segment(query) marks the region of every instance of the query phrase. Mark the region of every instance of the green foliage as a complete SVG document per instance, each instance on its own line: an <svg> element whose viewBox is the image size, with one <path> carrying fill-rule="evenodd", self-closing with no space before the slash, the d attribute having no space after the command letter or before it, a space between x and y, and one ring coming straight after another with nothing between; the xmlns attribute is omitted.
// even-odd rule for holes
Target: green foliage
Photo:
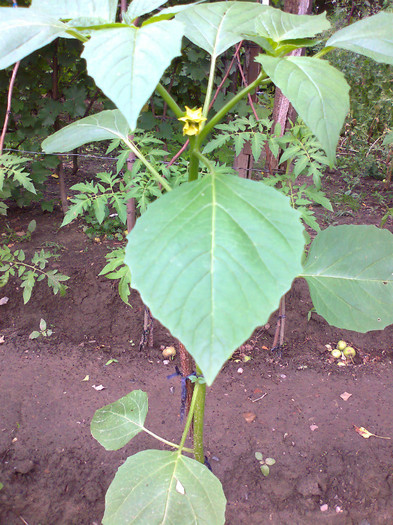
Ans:
<svg viewBox="0 0 393 525"><path fill-rule="evenodd" d="M262 453L258 451L259 452L255 452L255 457L259 463L262 474L266 477L270 474L270 467L274 465L276 462L274 458L268 457L264 459Z"/></svg>
<svg viewBox="0 0 393 525"><path fill-rule="evenodd" d="M313 242L302 274L308 283L312 300L317 313L321 315L331 324L340 328L364 332L381 329L393 323L392 301L393 297L393 278L391 264L393 256L393 242L391 233L372 226L362 226L345 225L329 228L319 233Z"/></svg>
<svg viewBox="0 0 393 525"><path fill-rule="evenodd" d="M29 335L29 339L36 339L42 336L45 337L50 337L53 333L52 329L47 329L47 324L45 320L41 318L39 326L39 331L34 331Z"/></svg>
<svg viewBox="0 0 393 525"><path fill-rule="evenodd" d="M117 525L121 523L146 524L170 524L183 525L185 516L189 516L190 523L208 523L214 525L224 525L225 506L226 502L221 483L203 464L182 455L184 444L179 446L169 442L149 431L144 425L148 409L148 401L146 393L140 390L132 392L120 399L96 411L91 424L91 431L94 438L108 450L117 450L125 445L140 432L144 431L178 450L175 452L151 450L140 452L128 458L118 471L108 490L106 497L106 507L103 523L107 525Z"/></svg>
<svg viewBox="0 0 393 525"><path fill-rule="evenodd" d="M107 492L106 499L106 507L103 521L103 525L118 525L122 523L131 523L137 525L144 525L148 523L152 525L183 525L186 516L191 524L208 523L212 525L223 525L225 521L225 510L226 500L220 482L207 467L197 461L175 452L160 450L146 450L129 457L119 469Z"/></svg>
<svg viewBox="0 0 393 525"><path fill-rule="evenodd" d="M321 189L321 179L324 170L329 163L328 159L322 150L319 142L308 128L301 121L293 126L278 140L283 151L279 160L279 166L286 166L285 171L270 175L263 179L266 184L273 186L290 198L291 205L299 211L305 224L316 231L321 231L315 218L312 206L317 204L332 212L332 205ZM307 177L312 178L312 182L298 182L299 177Z"/></svg>
<svg viewBox="0 0 393 525"><path fill-rule="evenodd" d="M62 283L70 278L54 269L54 270L47 269L48 262L52 258L57 258L58 256L43 249L39 252L35 252L29 263L26 257L26 253L21 249L12 251L8 246L0 246L0 287L5 286L11 277L16 277L20 280L23 291L23 297L25 305L30 300L33 289L36 283L46 279L49 287L52 288L54 294L60 293L60 295L64 295L67 287Z"/></svg>
<svg viewBox="0 0 393 525"><path fill-rule="evenodd" d="M142 298L151 309L153 316L161 320L166 327L180 339L196 360L210 385L222 366L232 353L252 332L256 325L266 323L271 313L278 305L280 297L288 290L294 277L299 273L304 241L298 213L292 209L281 194L261 183L214 172L193 183L185 184L168 193L149 206L129 235L125 261L131 267L133 286L141 291ZM183 247L175 254L169 248L172 239L176 239L176 244ZM235 297L236 309L227 309ZM258 306L253 310L247 306L252 303ZM165 280L159 276L165 268ZM158 225L152 229L149 224ZM274 250L265 248L275 246Z"/></svg>
<svg viewBox="0 0 393 525"><path fill-rule="evenodd" d="M221 124L215 128L222 131L204 147L203 154L216 152L220 160L233 160L233 154L239 155L246 141L250 142L254 160L258 162L266 144L276 158L279 153L279 149L283 149L279 161L279 165L284 168L271 175L265 176L262 181L268 185L274 187L290 198L292 207L298 209L304 222L316 231L321 231L310 206L314 204L321 205L332 212L332 207L321 188L321 178L325 169L329 162L318 141L309 129L301 121L294 125L281 137L271 132L272 121L268 119L255 120L254 116L235 119L227 124ZM295 184L300 175L312 178L312 183Z"/></svg>
<svg viewBox="0 0 393 525"><path fill-rule="evenodd" d="M11 197L16 188L21 187L31 193L36 194L36 191L33 183L29 175L25 170L25 165L29 159L23 157L19 157L10 153L3 153L0 157L0 215L7 215L7 205L3 201Z"/></svg>
<svg viewBox="0 0 393 525"><path fill-rule="evenodd" d="M255 59L261 63L264 69L276 85L291 102L299 115L319 140L325 151L331 164L333 163L340 132L346 115L349 109L349 88L342 73L333 68L325 61L307 57L297 57L277 58L264 55ZM328 113L329 119L324 118ZM298 86L302 85L301 91Z"/></svg>
<svg viewBox="0 0 393 525"><path fill-rule="evenodd" d="M102 224L104 220L109 214L109 206L113 207L116 211L121 222L125 225L127 217L127 213L126 204L129 197L127 190L127 186L119 175L105 172L96 174L98 182L93 181L75 184L70 189L80 192L69 200L72 204L66 214L63 221L62 226L66 225L80 215L88 211L92 210L99 224Z"/></svg>
<svg viewBox="0 0 393 525"><path fill-rule="evenodd" d="M255 117L253 115L246 117L237 118L225 124L216 125L216 129L222 131L218 135L207 143L203 150L203 154L207 154L217 150L218 157L220 161L227 161L229 162L233 160L233 146L235 155L239 155L245 143L250 141L252 153L256 163L258 161L266 142L273 154L277 155L279 151L280 141L276 135L271 133L272 121L266 118L256 121Z"/></svg>
<svg viewBox="0 0 393 525"><path fill-rule="evenodd" d="M324 17L287 17L273 8L256 3L219 2L166 9L148 19L144 14L161 4L155 0L135 0L122 24L113 24L113 2L54 2L53 19L33 7L18 15L11 9L1 11L4 36L0 49L0 63L9 64L63 32L84 42L88 70L119 109L67 127L44 142L45 149L54 153L95 140L119 138L140 162L135 171L143 166L166 193L149 205L130 234L125 257L132 273L133 283L156 317L178 337L197 361L197 374L211 384L227 358L250 335L256 326L264 324L296 276L303 276L309 284L316 311L336 326L364 331L381 328L392 322L393 297L391 268L393 237L390 231L364 227L329 228L319 233L311 246L303 271L301 263L304 247L303 228L294 205L301 205L310 190L300 187L300 196L290 200L264 183L229 176L227 166L217 166L202 153L204 140L250 91L272 82L281 89L320 142L330 163L334 161L336 144L349 106L349 87L342 74L321 57L333 49L326 45L315 57L283 56L290 50L316 44L310 39L330 26ZM220 482L204 466L202 431L205 385L197 381L183 434L179 445L154 436L177 451L144 451L126 460L108 490L104 523L118 525L129 523L183 523L186 515L191 523L224 523L225 499ZM210 69L203 106L201 130L190 137L188 182L176 187L156 165L157 157L141 151L129 136L146 101L155 89L178 119L185 113L162 85L157 83L172 59L180 53L180 41L183 35L211 55ZM266 53L257 58L263 69L257 79L208 116L217 57L250 33L262 40ZM331 36L328 43L391 63L393 14L383 14ZM92 427L96 437L117 447L141 429L140 411L123 399L99 413ZM281 161L289 163L295 156L294 177L309 172L319 192L319 172L325 161L312 137L303 137L300 132L289 139ZM102 179L83 187L83 201L88 200L98 222L103 222L107 205L115 206L112 196L119 173L100 175ZM194 419L194 450L183 446ZM118 271L120 252L109 263L109 273ZM81 20L87 6L96 9L93 19ZM132 17L144 13L141 28L132 24ZM27 23L31 14L31 25L22 36L19 23ZM313 200L328 206L323 195L314 192ZM198 462L183 456L182 452L192 452ZM120 155L119 164L126 162L127 150ZM260 148L262 141L254 143L254 156ZM96 26L97 17L107 21Z"/></svg>
<svg viewBox="0 0 393 525"><path fill-rule="evenodd" d="M105 256L108 262L101 271L99 275L104 275L110 279L119 280L118 287L119 294L121 298L126 304L130 305L128 300L131 293L131 273L129 267L125 263L125 248L119 248L114 250Z"/></svg>

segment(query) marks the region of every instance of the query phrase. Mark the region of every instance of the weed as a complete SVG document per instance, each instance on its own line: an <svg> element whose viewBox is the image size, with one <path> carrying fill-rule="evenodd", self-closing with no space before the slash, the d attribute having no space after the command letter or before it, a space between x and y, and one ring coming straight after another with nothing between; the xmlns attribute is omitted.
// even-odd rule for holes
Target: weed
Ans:
<svg viewBox="0 0 393 525"><path fill-rule="evenodd" d="M42 336L45 337L49 337L53 334L52 330L47 328L47 324L45 320L41 318L39 326L39 331L34 331L29 335L29 339L36 339Z"/></svg>
<svg viewBox="0 0 393 525"><path fill-rule="evenodd" d="M262 473L265 477L269 476L270 472L270 467L274 465L276 462L274 458L268 457L265 459L263 459L263 456L261 452L257 451L256 453L255 451L255 457L258 461L260 465L260 468Z"/></svg>

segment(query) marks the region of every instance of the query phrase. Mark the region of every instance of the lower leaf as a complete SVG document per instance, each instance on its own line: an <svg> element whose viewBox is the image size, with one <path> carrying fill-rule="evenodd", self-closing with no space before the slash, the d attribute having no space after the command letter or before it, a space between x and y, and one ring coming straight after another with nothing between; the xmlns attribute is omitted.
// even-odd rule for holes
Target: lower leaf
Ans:
<svg viewBox="0 0 393 525"><path fill-rule="evenodd" d="M211 525L223 525L225 521L225 510L226 500L220 481L203 464L175 452L152 450L146 450L128 458L118 471L106 494L106 507L102 525L195 525L205 523Z"/></svg>

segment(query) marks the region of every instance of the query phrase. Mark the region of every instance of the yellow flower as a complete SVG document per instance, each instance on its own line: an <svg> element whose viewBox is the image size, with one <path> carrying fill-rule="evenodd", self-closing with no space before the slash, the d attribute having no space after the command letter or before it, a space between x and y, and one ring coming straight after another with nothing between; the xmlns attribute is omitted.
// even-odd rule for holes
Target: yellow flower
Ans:
<svg viewBox="0 0 393 525"><path fill-rule="evenodd" d="M186 111L185 116L177 119L184 122L183 135L187 135L191 136L199 134L202 128L202 123L208 119L202 116L202 108L191 109L185 105Z"/></svg>

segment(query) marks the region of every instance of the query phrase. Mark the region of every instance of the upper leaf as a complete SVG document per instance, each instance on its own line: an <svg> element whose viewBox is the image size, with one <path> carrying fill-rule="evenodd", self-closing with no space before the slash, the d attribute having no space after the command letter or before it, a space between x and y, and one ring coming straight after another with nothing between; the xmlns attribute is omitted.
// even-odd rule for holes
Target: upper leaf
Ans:
<svg viewBox="0 0 393 525"><path fill-rule="evenodd" d="M121 28L107 29L96 32L86 44L82 57L86 59L88 72L94 79L96 83L121 111L126 118L132 130L136 128L137 119L142 108L153 92L166 68L170 65L171 60L180 53L183 26L177 21L162 21L138 28L133 26L125 26Z"/></svg>
<svg viewBox="0 0 393 525"><path fill-rule="evenodd" d="M269 38L276 42L280 42L284 40L291 40L312 37L330 28L331 24L326 17L326 13L312 16L308 15L297 15L284 12L278 9L269 9L255 19L255 30L258 35Z"/></svg>
<svg viewBox="0 0 393 525"><path fill-rule="evenodd" d="M225 521L225 510L226 500L220 481L210 472L208 468L199 462L174 452L154 450L146 450L129 457L119 469L106 494L106 507L102 525L186 525L196 525L204 523L211 525L223 525Z"/></svg>
<svg viewBox="0 0 393 525"><path fill-rule="evenodd" d="M326 46L332 46L344 49L367 56L378 62L393 64L393 13L382 12L354 23L351 25L340 30L331 36L330 39L326 42Z"/></svg>
<svg viewBox="0 0 393 525"><path fill-rule="evenodd" d="M306 57L292 57L279 58L263 55L259 55L255 60L260 63L275 85L279 87L292 104L300 116L319 140L326 153L330 163L334 162L337 143L347 113L349 109L349 87L342 73L330 65L327 61L319 59Z"/></svg>
<svg viewBox="0 0 393 525"><path fill-rule="evenodd" d="M148 410L148 398L146 393L140 390L137 390L130 393L117 401L102 408L96 411L91 423L91 432L94 438L107 450L118 450L126 444L142 430Z"/></svg>
<svg viewBox="0 0 393 525"><path fill-rule="evenodd" d="M117 0L32 0L31 7L38 11L41 11L47 15L60 19L74 19L84 17L110 22L114 22L116 17L117 4Z"/></svg>
<svg viewBox="0 0 393 525"><path fill-rule="evenodd" d="M133 20L138 17L151 12L167 2L167 0L132 0L127 10L127 14L129 18Z"/></svg>
<svg viewBox="0 0 393 525"><path fill-rule="evenodd" d="M130 131L130 128L125 118L119 110L106 110L94 115L81 119L61 129L44 140L42 144L42 149L47 153L60 153L70 151L84 144L92 142L110 139L126 139Z"/></svg>
<svg viewBox="0 0 393 525"><path fill-rule="evenodd" d="M185 36L195 44L208 52L211 56L217 56L242 39L245 32L252 32L254 29L254 18L263 12L272 8L257 3L228 1L229 2L217 2L210 4L199 4L189 8L177 14L175 18L180 21L185 25Z"/></svg>
<svg viewBox="0 0 393 525"><path fill-rule="evenodd" d="M58 20L49 16L45 13L37 12L30 8L14 8L0 7L0 69L4 69L27 56L36 50L50 43L67 30L69 27Z"/></svg>
<svg viewBox="0 0 393 525"><path fill-rule="evenodd" d="M302 275L308 281L311 297L316 311L331 324L340 328L361 332L382 329L393 322L393 236L389 231L371 226L342 225L328 228L319 233L313 242Z"/></svg>
<svg viewBox="0 0 393 525"><path fill-rule="evenodd" d="M216 174L179 187L155 201L139 219L129 235L125 261L131 269L133 284L140 292L143 300L151 309L153 315L158 319L184 344L202 370L207 382L211 384L221 367L237 347L245 341L256 327L266 323L272 311L278 307L280 297L290 288L292 280L300 272L304 241L298 212L291 208L287 199L277 191L261 183L236 177Z"/></svg>

